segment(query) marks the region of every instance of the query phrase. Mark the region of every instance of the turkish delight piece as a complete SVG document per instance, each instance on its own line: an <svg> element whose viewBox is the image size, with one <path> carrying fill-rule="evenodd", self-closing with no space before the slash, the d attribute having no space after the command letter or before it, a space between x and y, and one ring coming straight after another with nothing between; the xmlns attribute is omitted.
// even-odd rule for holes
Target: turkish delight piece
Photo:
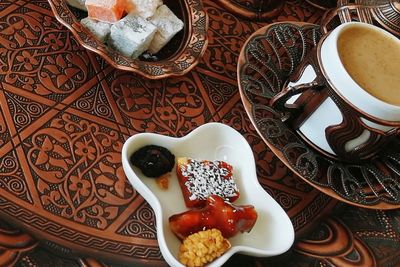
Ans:
<svg viewBox="0 0 400 267"><path fill-rule="evenodd" d="M109 41L112 47L113 47L117 50L124 55L129 57L136 58L145 51L147 50L152 40L157 29L153 24L149 22L145 19L141 17L129 14L129 15L125 17L116 23L112 25L111 30Z"/></svg>
<svg viewBox="0 0 400 267"><path fill-rule="evenodd" d="M87 28L97 39L104 43L107 39L110 33L111 29L111 25L110 23L94 20L88 17L81 20L81 24Z"/></svg>
<svg viewBox="0 0 400 267"><path fill-rule="evenodd" d="M88 11L88 17L98 20L111 23L116 22L121 19L125 9L125 0L86 0L85 4Z"/></svg>
<svg viewBox="0 0 400 267"><path fill-rule="evenodd" d="M73 7L80 9L84 11L87 11L87 9L85 5L85 0L66 0L67 4Z"/></svg>
<svg viewBox="0 0 400 267"><path fill-rule="evenodd" d="M158 6L162 5L162 0L127 0L126 7L126 11L129 13L140 16L144 18L148 18L154 15Z"/></svg>
<svg viewBox="0 0 400 267"><path fill-rule="evenodd" d="M177 159L177 166L176 170L178 179L183 195L185 203L187 207L201 207L205 205L207 197L211 195L216 195L222 197L222 198L231 202L235 201L239 196L239 191L234 179L232 171L233 171L233 167L229 164L223 161L217 161L199 160L182 157Z"/></svg>
<svg viewBox="0 0 400 267"><path fill-rule="evenodd" d="M154 15L149 19L150 22L157 26L158 30L155 34L154 38L150 45L149 49L148 49L150 53L155 54L165 46L173 37L173 36L183 28L184 24L166 5L161 5L156 11Z"/></svg>

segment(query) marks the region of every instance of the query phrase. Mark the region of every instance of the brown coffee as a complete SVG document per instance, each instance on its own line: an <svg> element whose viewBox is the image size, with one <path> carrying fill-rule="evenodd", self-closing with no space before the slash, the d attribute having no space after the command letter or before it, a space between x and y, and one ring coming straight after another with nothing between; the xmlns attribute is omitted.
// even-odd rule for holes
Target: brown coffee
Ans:
<svg viewBox="0 0 400 267"><path fill-rule="evenodd" d="M375 97L387 103L400 106L400 42L373 29L361 27L349 27L341 33L338 39L338 50L340 58L346 70L357 84L366 91Z"/></svg>

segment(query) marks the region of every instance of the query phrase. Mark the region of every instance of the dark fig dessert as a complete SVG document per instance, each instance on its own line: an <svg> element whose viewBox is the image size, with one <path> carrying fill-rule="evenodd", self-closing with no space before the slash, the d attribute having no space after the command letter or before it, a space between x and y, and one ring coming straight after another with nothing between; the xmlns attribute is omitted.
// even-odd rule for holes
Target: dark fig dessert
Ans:
<svg viewBox="0 0 400 267"><path fill-rule="evenodd" d="M131 156L130 160L132 164L140 169L145 176L157 178L171 171L175 164L175 156L167 149L163 147L155 145L148 145L143 147L138 150Z"/></svg>

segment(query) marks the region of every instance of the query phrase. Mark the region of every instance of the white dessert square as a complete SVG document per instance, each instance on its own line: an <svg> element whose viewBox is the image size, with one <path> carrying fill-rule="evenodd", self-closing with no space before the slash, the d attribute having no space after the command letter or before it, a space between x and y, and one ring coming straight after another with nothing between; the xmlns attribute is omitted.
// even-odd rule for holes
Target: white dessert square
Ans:
<svg viewBox="0 0 400 267"><path fill-rule="evenodd" d="M162 0L127 0L127 4L129 9L129 13L140 16L144 18L148 18L154 15L158 6L162 5Z"/></svg>
<svg viewBox="0 0 400 267"><path fill-rule="evenodd" d="M142 17L136 16L130 14L113 25L112 25L110 34L109 43L117 50L124 55L129 57L136 58L145 51L147 50L152 40L157 29L154 25Z"/></svg>
<svg viewBox="0 0 400 267"><path fill-rule="evenodd" d="M153 54L158 52L165 45L171 40L173 36L183 28L184 24L166 5L162 5L157 9L155 14L148 20L155 25L158 29L149 47L149 52Z"/></svg>
<svg viewBox="0 0 400 267"><path fill-rule="evenodd" d="M66 0L67 4L74 7L82 10L87 11L87 9L85 5L85 0Z"/></svg>
<svg viewBox="0 0 400 267"><path fill-rule="evenodd" d="M100 41L104 43L107 39L110 33L112 24L105 22L94 20L88 17L85 18L81 20L81 24L91 31Z"/></svg>

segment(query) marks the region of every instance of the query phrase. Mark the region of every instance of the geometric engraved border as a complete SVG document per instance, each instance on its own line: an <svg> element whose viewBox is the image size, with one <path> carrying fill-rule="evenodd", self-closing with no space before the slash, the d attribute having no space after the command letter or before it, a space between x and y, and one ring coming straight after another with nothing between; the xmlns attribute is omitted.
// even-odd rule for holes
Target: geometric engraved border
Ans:
<svg viewBox="0 0 400 267"><path fill-rule="evenodd" d="M23 208L16 204L6 200L0 196L0 205L1 213L5 213L12 218L18 218L18 221L36 229L59 238L69 241L75 244L91 250L100 250L104 258L104 252L106 252L123 256L130 256L134 262L134 257L149 260L160 260L161 257L159 247L146 247L138 245L108 240L94 237L88 234L82 233L57 224L28 210Z"/></svg>
<svg viewBox="0 0 400 267"><path fill-rule="evenodd" d="M309 216L312 217L321 212L323 212L326 205L332 205L333 202L335 206L336 205L337 201L332 201L332 198L322 193L321 193L316 196L316 197L313 202L312 202L305 208L299 213L294 216L291 217L291 221L293 225L296 232L297 234L298 230L299 230L303 228L304 224L306 224L308 220L307 220Z"/></svg>

